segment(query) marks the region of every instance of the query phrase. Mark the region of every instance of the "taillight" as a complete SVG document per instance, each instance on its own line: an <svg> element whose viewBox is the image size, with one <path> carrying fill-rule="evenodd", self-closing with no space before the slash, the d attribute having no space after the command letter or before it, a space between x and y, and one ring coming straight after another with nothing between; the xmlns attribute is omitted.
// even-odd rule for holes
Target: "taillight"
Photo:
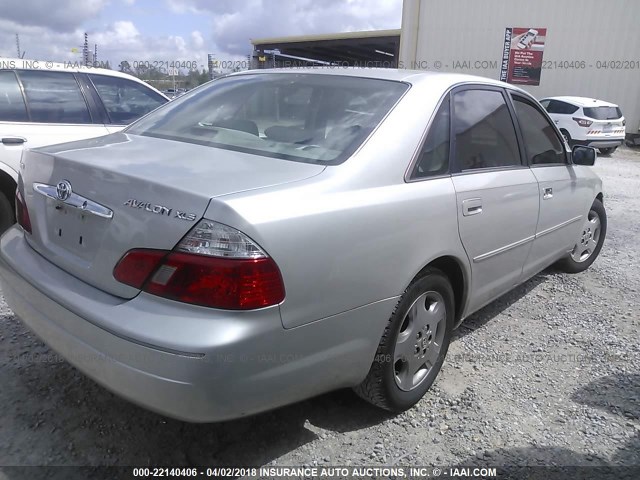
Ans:
<svg viewBox="0 0 640 480"><path fill-rule="evenodd" d="M592 124L594 122L586 119L574 117L571 118L578 123L578 125L582 126L583 127L590 127Z"/></svg>
<svg viewBox="0 0 640 480"><path fill-rule="evenodd" d="M144 286L146 292L174 300L211 307L242 310L260 308L280 303L284 298L284 290L279 270L272 258L248 259L233 259L212 257L194 254L178 253L171 253Z"/></svg>
<svg viewBox="0 0 640 480"><path fill-rule="evenodd" d="M228 226L202 219L171 252L155 250L135 249L126 253L114 269L114 276L117 280L152 294L177 301L222 309L247 310L276 305L284 300L285 294L283 282L278 266L262 249L243 233Z"/></svg>
<svg viewBox="0 0 640 480"><path fill-rule="evenodd" d="M16 216L18 224L28 233L32 233L32 228L30 219L27 207L22 195L19 190L16 190L15 200L16 210Z"/></svg>
<svg viewBox="0 0 640 480"><path fill-rule="evenodd" d="M160 262L169 252L162 250L140 249L135 249L127 252L119 261L114 270L114 277L120 282L139 289L143 286L150 274L154 272Z"/></svg>

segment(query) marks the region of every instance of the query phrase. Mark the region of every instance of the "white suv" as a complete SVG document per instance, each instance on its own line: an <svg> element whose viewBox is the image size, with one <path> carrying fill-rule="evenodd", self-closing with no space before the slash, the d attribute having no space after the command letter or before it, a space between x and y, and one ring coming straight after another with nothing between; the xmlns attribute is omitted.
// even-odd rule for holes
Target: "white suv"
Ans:
<svg viewBox="0 0 640 480"><path fill-rule="evenodd" d="M15 194L20 159L24 149L100 136L118 131L147 113L168 101L164 95L135 77L107 69L89 68L32 60L0 58L0 233L4 232L15 220L14 212Z"/></svg>
<svg viewBox="0 0 640 480"><path fill-rule="evenodd" d="M606 155L613 153L618 146L622 145L625 139L625 120L618 105L604 101L585 97L559 96L545 98L540 101L556 124L570 146L577 145L585 145L598 148L601 154Z"/></svg>

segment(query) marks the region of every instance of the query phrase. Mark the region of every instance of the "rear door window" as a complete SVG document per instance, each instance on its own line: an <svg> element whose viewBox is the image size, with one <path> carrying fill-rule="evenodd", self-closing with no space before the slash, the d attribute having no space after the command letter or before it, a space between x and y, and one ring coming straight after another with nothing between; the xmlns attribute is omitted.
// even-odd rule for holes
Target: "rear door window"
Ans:
<svg viewBox="0 0 640 480"><path fill-rule="evenodd" d="M16 77L13 71L0 71L0 121L15 122L28 122L28 117L25 102Z"/></svg>
<svg viewBox="0 0 640 480"><path fill-rule="evenodd" d="M449 169L450 135L450 101L448 95L439 108L429 129L413 174L412 178L423 178L432 176L441 175L448 173Z"/></svg>
<svg viewBox="0 0 640 480"><path fill-rule="evenodd" d="M576 112L579 107L562 101L556 100L547 100L541 103L549 113L560 114L571 114Z"/></svg>
<svg viewBox="0 0 640 480"><path fill-rule="evenodd" d="M125 125L129 124L168 101L163 97L144 85L127 79L102 75L97 75L91 74L89 76L97 91L109 116L111 124L118 125Z"/></svg>
<svg viewBox="0 0 640 480"><path fill-rule="evenodd" d="M31 121L43 123L88 124L92 122L87 104L74 75L70 73L61 72L31 71L26 70L17 72L23 85L31 116Z"/></svg>
<svg viewBox="0 0 640 480"><path fill-rule="evenodd" d="M455 156L458 168L462 170L518 166L522 166L514 125L502 92L494 90L477 89L479 90L464 90L455 93L453 97L453 124L455 139Z"/></svg>

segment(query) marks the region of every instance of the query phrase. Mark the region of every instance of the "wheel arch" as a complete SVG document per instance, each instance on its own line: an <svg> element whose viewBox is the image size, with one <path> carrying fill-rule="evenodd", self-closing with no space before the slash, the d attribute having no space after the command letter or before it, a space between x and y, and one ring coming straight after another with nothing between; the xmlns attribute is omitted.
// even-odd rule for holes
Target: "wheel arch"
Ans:
<svg viewBox="0 0 640 480"><path fill-rule="evenodd" d="M604 193L600 192L596 195L596 199L600 201L604 207L604 203L603 194Z"/></svg>
<svg viewBox="0 0 640 480"><path fill-rule="evenodd" d="M461 260L454 256L450 255L443 255L430 261L419 271L411 281L411 283L424 276L428 268L436 268L444 273L450 282L454 292L455 310L455 325L459 324L462 318L468 295L470 282L470 273Z"/></svg>
<svg viewBox="0 0 640 480"><path fill-rule="evenodd" d="M5 195L15 212L15 191L17 187L17 176L12 170L8 172L4 165L0 165L0 192Z"/></svg>

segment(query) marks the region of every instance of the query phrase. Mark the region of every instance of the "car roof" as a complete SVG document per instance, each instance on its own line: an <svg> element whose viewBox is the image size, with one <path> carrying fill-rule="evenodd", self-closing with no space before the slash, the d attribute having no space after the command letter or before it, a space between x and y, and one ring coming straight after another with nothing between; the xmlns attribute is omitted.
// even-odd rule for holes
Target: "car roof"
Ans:
<svg viewBox="0 0 640 480"><path fill-rule="evenodd" d="M602 106L617 107L618 105L605 101L591 98L587 97L569 96L556 96L552 97L546 97L541 100L557 100L573 104L580 107L600 107Z"/></svg>
<svg viewBox="0 0 640 480"><path fill-rule="evenodd" d="M261 74L262 73L310 74L319 75L335 75L377 79L398 81L412 84L437 79L439 83L448 83L452 85L466 83L478 83L503 87L524 93L528 95L525 91L512 85L489 78L464 74L437 72L418 70L383 68L350 67L330 66L319 66L321 67L291 68L257 69L234 73L228 76Z"/></svg>
<svg viewBox="0 0 640 480"><path fill-rule="evenodd" d="M0 70L31 70L61 72L89 73L114 77L123 78L143 84L166 98L164 94L152 86L136 77L125 73L113 70L82 65L80 61L56 62L38 60L15 58L6 58L0 58Z"/></svg>

